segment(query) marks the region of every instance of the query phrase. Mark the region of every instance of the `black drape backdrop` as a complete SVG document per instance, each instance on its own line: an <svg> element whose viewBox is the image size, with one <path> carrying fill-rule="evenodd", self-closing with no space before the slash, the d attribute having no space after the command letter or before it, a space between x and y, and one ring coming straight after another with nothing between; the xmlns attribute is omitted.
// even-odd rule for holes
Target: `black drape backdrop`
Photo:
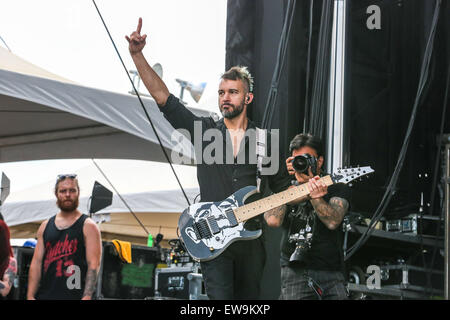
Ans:
<svg viewBox="0 0 450 320"><path fill-rule="evenodd" d="M416 95L423 56L430 29L435 2L431 0L354 0L346 2L348 6L346 51L347 55L345 108L349 135L347 143L349 165L371 165L376 171L371 179L354 186L352 209L370 218L380 201L398 158ZM448 0L443 0L427 87L422 97L411 140L395 194L385 216L392 217L417 212L420 204L420 194L424 193L425 203L430 202L431 185L437 145L436 136L439 132L444 99L446 74L449 66L450 48L450 6ZM255 78L255 98L248 115L260 126L266 109L266 104L277 60L277 54L288 1L255 0L228 0L226 68L236 65L247 65ZM284 67L277 88L277 97L272 118L267 128L280 128L280 149L285 159L289 142L296 133L309 130L309 123L304 124L306 88L309 87L307 108L312 112L321 106L312 106L318 67L324 58L323 52L318 52L321 21L325 1L314 0L313 11L309 77L307 77L307 64L310 14L310 0L297 0ZM268 262L264 279L262 298L277 299L279 292L279 230L269 229L267 235ZM369 5L379 5L381 16L381 29L368 30L366 22L370 15L365 11ZM450 133L450 117L447 111L444 133ZM440 207L435 205L435 211L429 214L438 214Z"/></svg>

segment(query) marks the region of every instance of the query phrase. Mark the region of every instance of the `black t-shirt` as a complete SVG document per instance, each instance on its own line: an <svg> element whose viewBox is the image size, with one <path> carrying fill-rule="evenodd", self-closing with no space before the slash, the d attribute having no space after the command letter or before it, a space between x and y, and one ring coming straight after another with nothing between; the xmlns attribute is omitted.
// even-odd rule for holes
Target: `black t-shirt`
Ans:
<svg viewBox="0 0 450 320"><path fill-rule="evenodd" d="M197 165L197 175L202 202L222 201L241 188L251 185L256 186L257 165L250 160L251 151L253 157L256 152L249 147L253 145L249 141L248 137L242 140L237 157L233 157L233 163L227 162L227 155L233 155L233 150L231 149L231 139L223 119L216 122L210 117L197 117L181 103L176 97L171 94L168 99L165 106L159 108L160 110L175 129L186 129L190 134L192 144L198 143L198 126L196 130L194 123L201 124L201 131L202 135L207 129L217 129L223 139L222 159L218 160L222 163L207 163L203 161ZM288 188L290 183L285 163L278 157L279 165L279 169L277 173L272 175L263 175L261 185L261 195L266 196L270 194L269 190L276 193L284 190ZM215 156L215 150L210 145L215 141L213 137L210 141L202 141L202 152L207 148ZM271 139L270 132L267 132L267 155L271 156ZM256 128L255 124L249 120L247 130ZM245 159L245 161L238 161L238 159ZM266 164L265 167L270 166L270 164ZM245 152L244 156L241 152Z"/></svg>
<svg viewBox="0 0 450 320"><path fill-rule="evenodd" d="M73 225L66 229L60 230L55 225L55 216L50 218L44 231L43 238L45 251L42 263L41 279L38 291L36 295L36 299L47 300L70 300L81 299L84 289L87 270L87 266L85 244L83 230L84 222L88 216L83 214ZM74 265L72 273L67 270L72 265ZM79 280L75 278L79 276Z"/></svg>
<svg viewBox="0 0 450 320"><path fill-rule="evenodd" d="M320 270L337 271L342 270L342 239L343 233L340 226L333 230L328 229L317 216L309 200L308 201L297 206L288 207L282 227L281 252L281 266L302 267L310 269ZM298 232L300 229L305 228L306 220L298 217L293 217L294 214L300 212L302 206L305 206L303 211L306 216L310 217L309 223L312 229L312 236L311 247L307 252L304 264L290 263L289 260L296 247L296 242L289 242L289 236ZM350 203L351 197L350 189L346 184L334 184L328 187L328 193L323 198L327 203L333 197L337 197L345 199Z"/></svg>

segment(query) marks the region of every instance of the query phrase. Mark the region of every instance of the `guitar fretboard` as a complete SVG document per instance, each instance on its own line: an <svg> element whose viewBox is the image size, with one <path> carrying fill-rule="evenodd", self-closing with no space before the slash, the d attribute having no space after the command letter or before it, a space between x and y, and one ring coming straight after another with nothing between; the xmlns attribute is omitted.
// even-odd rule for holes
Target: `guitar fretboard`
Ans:
<svg viewBox="0 0 450 320"><path fill-rule="evenodd" d="M250 219L265 212L278 207L282 205L309 195L310 192L308 188L308 184L304 182L304 184L294 187L288 189L279 193L274 194L268 197L258 200L246 205L236 208L233 210L237 220L240 223ZM333 184L332 178L328 175L319 179L322 181L328 186Z"/></svg>

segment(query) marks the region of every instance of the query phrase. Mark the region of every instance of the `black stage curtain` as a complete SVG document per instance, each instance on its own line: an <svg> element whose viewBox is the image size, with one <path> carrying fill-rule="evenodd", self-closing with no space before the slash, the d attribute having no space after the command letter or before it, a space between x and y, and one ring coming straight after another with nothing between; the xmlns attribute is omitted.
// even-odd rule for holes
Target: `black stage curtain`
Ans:
<svg viewBox="0 0 450 320"><path fill-rule="evenodd" d="M370 180L354 190L353 210L367 212L368 217L375 210L396 164L410 118L418 86L422 61L431 25L433 13L436 1L374 1L363 0L351 2L350 35L348 45L350 56L347 103L350 110L350 163L363 165L369 163L375 168L376 173ZM420 103L411 140L395 194L385 216L397 217L418 211L420 203L420 195L423 191L425 204L430 202L431 178L433 174L437 146L436 137L439 132L444 100L445 86L449 63L449 30L448 23L449 5L448 1L443 1L433 51L428 82ZM366 8L374 3L381 8L381 30L372 30L366 29ZM444 133L450 133L448 111Z"/></svg>
<svg viewBox="0 0 450 320"><path fill-rule="evenodd" d="M436 2L431 0L348 0L346 56L346 92L345 103L348 134L348 165L371 165L377 171L371 178L353 187L352 209L370 218L380 201L395 167L403 142L418 89L420 70ZM314 0L310 18L311 4L309 0L296 1L284 64L276 87L277 97L272 115L264 127L280 129L280 150L284 159L287 155L289 141L299 132L317 130L319 125L312 125L313 120L326 124L326 112L319 113L318 108L324 108L326 89L322 78L327 70L328 49L331 44L326 42L329 16L333 1ZM444 125L444 133L450 133L450 115L448 104L444 106L444 98L450 53L450 6L448 0L443 0L434 45L428 82L421 99L412 135L395 194L385 215L389 217L397 217L418 211L420 204L420 194L423 193L425 204L430 202L431 184L435 168L436 151L439 146L437 140L444 107L447 109ZM279 63L278 50L287 11L293 4L288 0L279 1L263 0L228 0L228 8L226 68L236 65L248 65L255 78L255 98L248 115L260 126L263 121L276 68ZM378 5L381 15L381 29L369 30L366 23L370 15L366 11L370 5ZM266 289L262 298L276 298L277 292ZM277 231L270 230L268 234L275 243L278 235ZM435 210L429 214L439 214L440 208L435 204ZM323 118L314 120L314 112ZM275 254L277 243L270 249ZM316 134L324 135L319 129Z"/></svg>
<svg viewBox="0 0 450 320"><path fill-rule="evenodd" d="M435 1L425 0L402 1L398 0L360 0L348 1L346 102L349 134L348 165L372 165L377 172L372 178L354 189L358 192L353 209L370 214L376 207L396 163L403 141L416 95L423 56L431 24ZM326 43L328 35L322 32L327 26L329 16L324 13L332 9L332 0L313 1L312 37L309 43L310 21L310 1L297 1L284 64L277 87L277 98L272 116L266 128L280 128L281 150L286 157L289 142L296 133L304 131L313 132L319 125L312 125L314 113L326 103L322 73L326 72L328 55L323 52L329 49L330 44ZM228 10L226 68L236 65L248 65L255 78L255 98L248 115L260 126L265 113L274 71L277 64L277 53L289 0L277 1L228 0ZM429 195L430 181L434 167L436 140L442 113L449 53L449 4L446 0L441 3L441 14L438 26L427 88L423 95L404 167L398 185L398 192L391 203L391 211L404 210L409 211L418 205L421 191ZM379 6L381 14L381 29L368 30L366 23L370 15L365 10L371 5ZM450 131L449 121L447 116L444 133ZM322 122L326 124L326 113L321 112ZM310 42L310 59L308 65L308 46ZM320 130L315 134L324 135Z"/></svg>

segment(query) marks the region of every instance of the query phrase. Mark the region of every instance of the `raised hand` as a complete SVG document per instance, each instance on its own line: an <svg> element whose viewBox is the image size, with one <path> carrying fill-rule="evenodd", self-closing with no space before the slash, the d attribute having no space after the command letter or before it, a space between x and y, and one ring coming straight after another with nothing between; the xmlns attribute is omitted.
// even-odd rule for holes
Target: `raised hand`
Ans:
<svg viewBox="0 0 450 320"><path fill-rule="evenodd" d="M146 39L147 35L145 35L145 34L141 36L142 22L142 18L139 18L138 25L136 31L132 32L130 36L131 37L125 36L125 37L129 44L129 50L131 55L134 55L138 53L143 52L142 51L146 44Z"/></svg>
<svg viewBox="0 0 450 320"><path fill-rule="evenodd" d="M294 175L295 173L295 169L293 168L292 161L294 158L293 156L286 158L286 165L289 175Z"/></svg>

